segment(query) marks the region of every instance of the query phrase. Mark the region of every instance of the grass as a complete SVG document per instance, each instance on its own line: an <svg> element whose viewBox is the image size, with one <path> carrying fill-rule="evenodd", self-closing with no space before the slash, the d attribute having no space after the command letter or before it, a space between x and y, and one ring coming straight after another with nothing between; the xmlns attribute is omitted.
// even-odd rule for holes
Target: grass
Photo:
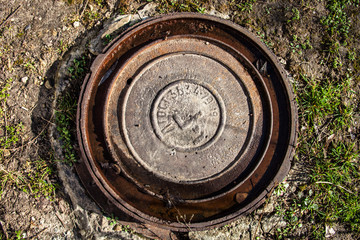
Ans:
<svg viewBox="0 0 360 240"><path fill-rule="evenodd" d="M349 32L350 26L350 20L346 12L346 8L350 6L355 6L355 7L359 6L359 0L329 0L327 6L328 11L329 9L329 14L321 18L321 22L325 27L331 36L335 36L336 38L340 38L341 42L345 44L347 40Z"/></svg>
<svg viewBox="0 0 360 240"><path fill-rule="evenodd" d="M155 0L154 2L158 4L157 10L161 13L180 12L195 12L204 13L206 9L203 5L203 1L204 3L206 1L190 0Z"/></svg>
<svg viewBox="0 0 360 240"><path fill-rule="evenodd" d="M109 216L107 216L106 219L107 219L110 226L112 226L117 229L117 231L121 230L123 232L132 233L136 234L134 230L128 225L121 225L118 219L118 217L116 217L113 215Z"/></svg>
<svg viewBox="0 0 360 240"><path fill-rule="evenodd" d="M287 20L289 21L287 22L296 21L300 20L300 11L296 8L292 8L292 15L291 19Z"/></svg>
<svg viewBox="0 0 360 240"><path fill-rule="evenodd" d="M60 139L62 142L62 146L64 157L63 161L70 165L74 164L77 160L78 156L74 148L74 143L76 139L76 120L77 100L80 89L79 85L85 77L86 71L88 67L88 60L85 56L74 60L72 66L67 69L69 73L71 81L69 91L65 91L63 95L58 98L57 104L57 108L55 112L55 119L58 133L60 134Z"/></svg>
<svg viewBox="0 0 360 240"><path fill-rule="evenodd" d="M331 63L332 67L335 69L342 67L341 57L339 53L340 45L347 46L349 41L349 32L351 24L351 21L348 15L349 8L354 8L360 6L359 0L329 0L326 7L329 11L329 15L321 17L321 22L326 32L324 36L324 51L328 53L327 61Z"/></svg>
<svg viewBox="0 0 360 240"><path fill-rule="evenodd" d="M312 134L321 130L321 127L326 127L332 135L334 131L343 129L348 126L349 126L352 120L353 106L344 104L343 97L347 95L349 90L350 81L349 77L340 82L336 82L329 80L322 81L320 80L310 79L300 74L303 86L302 89L297 91L298 95L298 103L301 109L299 116L301 120L308 128L308 134Z"/></svg>
<svg viewBox="0 0 360 240"><path fill-rule="evenodd" d="M2 233L0 233L0 240L20 240L27 239L24 235L23 231L21 230L16 230L12 235L14 236L6 236Z"/></svg>
<svg viewBox="0 0 360 240"><path fill-rule="evenodd" d="M21 137L23 126L21 122L17 124L10 124L6 121L9 117L8 109L7 108L6 103L9 96L9 91L11 87L12 79L8 79L0 88L0 122L2 126L0 129L1 130L0 139L0 163L3 158L11 155L10 149L15 147L18 143Z"/></svg>
<svg viewBox="0 0 360 240"><path fill-rule="evenodd" d="M57 130L60 135L60 139L62 142L62 146L64 157L64 162L71 165L77 161L77 156L74 147L75 138L75 134L76 124L75 126L77 104L75 98L69 94L66 94L59 98L58 103L58 107L57 105L58 110L56 110L55 117L57 128Z"/></svg>
<svg viewBox="0 0 360 240"><path fill-rule="evenodd" d="M294 90L297 97L300 127L298 136L298 144L295 159L304 165L304 171L308 174L308 179L304 185L298 186L293 196L285 200L280 198L276 206L277 212L286 222L286 226L275 231L274 239L296 238L325 239L326 230L334 226L336 231L343 231L351 233L354 239L360 238L360 205L359 198L360 174L359 151L356 144L359 139L352 139L348 131L354 127L354 114L359 111L355 92L356 78L360 72L356 67L358 46L351 46L352 40L349 35L351 23L348 13L349 7L359 7L359 1L347 0L330 0L325 4L329 13L320 19L323 27L323 44L316 51L323 53L321 61L329 71L323 73L323 77L314 79L308 76L300 70L291 73L295 76ZM303 9L292 8L292 15L288 23L291 27L289 52L297 52L300 56L302 50L313 49L309 39L302 41L296 34L296 28ZM274 192L281 192L286 191L281 184ZM340 51L340 49L346 49L345 55ZM329 74L334 71L337 74Z"/></svg>
<svg viewBox="0 0 360 240"><path fill-rule="evenodd" d="M256 3L256 0L248 0L244 1L240 1L240 2L235 4L236 7L242 12L246 12L250 13L253 9L253 4Z"/></svg>
<svg viewBox="0 0 360 240"><path fill-rule="evenodd" d="M51 164L52 160L46 161L40 158L31 161L27 161L25 165L20 166L19 169L13 170L8 170L4 164L15 159L13 159L17 152L23 132L23 127L22 123L9 123L7 119L9 119L6 103L9 96L9 90L11 89L12 79L8 79L0 88L0 101L1 105L0 110L0 118L5 120L1 121L3 134L0 138L0 199L1 199L3 192L11 187L13 187L18 190L31 194L34 198L44 197L48 199L54 199L57 185L52 182L52 180L54 173L54 168Z"/></svg>
<svg viewBox="0 0 360 240"><path fill-rule="evenodd" d="M97 21L101 20L104 16L104 12L105 12L107 8L107 4L105 0L90 0L86 1L80 0L63 0L68 3L66 4L72 5L76 5L78 6L78 10L77 14L76 14L69 19L68 18L69 23L73 24L74 22L79 21L89 29L93 27ZM60 50L61 52L61 47Z"/></svg>
<svg viewBox="0 0 360 240"><path fill-rule="evenodd" d="M277 229L276 238L294 237L301 233L301 228L307 223L306 237L317 239L323 239L327 228L340 223L355 236L360 238L360 205L358 191L360 184L360 176L359 151L355 147L355 143L346 136L348 129L352 127L354 114L356 110L351 102L354 94L352 90L354 82L351 73L347 73L335 78L313 79L300 73L296 81L295 91L299 108L299 120L301 128L299 134L296 158L310 166L308 170L309 180L305 186L299 186L296 192L296 196L286 202L280 202L277 208L279 213L287 223L286 227Z"/></svg>
<svg viewBox="0 0 360 240"><path fill-rule="evenodd" d="M325 156L324 151L318 151L315 155L315 167L312 173L311 177L318 194L317 199L319 202L321 207L318 212L317 216L319 220L329 224L338 222L346 224L353 231L359 232L360 224L360 206L358 192L355 186L359 184L360 175L357 160L359 156L358 152L354 150L354 144L346 144L342 142L338 142L330 144L330 145Z"/></svg>
<svg viewBox="0 0 360 240"><path fill-rule="evenodd" d="M53 176L55 171L55 167L48 162L40 158L37 160L32 162L28 161L23 169L14 171L8 171L4 169L0 172L1 185L0 188L0 199L4 190L8 187L12 186L19 190L29 194L34 197L37 198L43 197L47 199L51 200L55 199L55 195L58 185L52 181Z"/></svg>
<svg viewBox="0 0 360 240"><path fill-rule="evenodd" d="M299 38L296 34L293 34L292 37L290 44L290 48L292 53L296 53L300 55L304 54L303 53L303 50L311 49L313 48L308 38L305 40L304 41Z"/></svg>

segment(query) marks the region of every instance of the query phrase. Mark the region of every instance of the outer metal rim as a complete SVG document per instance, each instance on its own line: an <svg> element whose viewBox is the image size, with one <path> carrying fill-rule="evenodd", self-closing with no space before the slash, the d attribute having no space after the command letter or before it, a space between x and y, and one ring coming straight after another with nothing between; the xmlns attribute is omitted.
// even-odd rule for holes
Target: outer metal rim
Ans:
<svg viewBox="0 0 360 240"><path fill-rule="evenodd" d="M250 33L244 29L228 21L214 17L203 15L185 13L162 16L142 22L125 32L109 46L104 50L104 54L98 56L91 68L91 73L85 80L79 100L77 120L78 133L82 162L76 166L81 179L85 185L89 192L98 192L102 194L97 196L92 195L99 205L108 209L112 204L122 211L140 221L155 224L165 228L178 231L187 231L190 229L199 230L225 224L237 218L243 213L250 211L259 206L266 195L271 191L272 187L282 180L290 169L290 160L294 153L296 138L297 116L294 97L291 87L286 78L285 73L273 54L268 50L266 46ZM268 184L266 188L261 190L254 199L250 203L235 211L218 218L209 219L202 222L192 223L187 224L176 222L168 222L148 215L143 213L127 203L116 198L117 190L108 185L108 181L99 170L99 165L96 161L93 150L89 148L89 120L91 112L89 110L96 99L92 97L94 93L94 88L116 60L112 58L117 55L118 46L135 33L138 29L145 28L150 25L163 23L163 22L176 20L178 19L193 19L212 22L223 25L232 29L242 36L247 42L251 42L258 52L262 52L262 58L266 60L269 65L273 66L272 74L277 76L279 81L274 84L279 84L284 91L281 93L285 99L281 99L286 103L288 110L288 115L289 133L285 142L288 144L282 160L278 160L279 164L277 173ZM95 183L89 186L89 175ZM104 204L104 199L108 199L111 201Z"/></svg>

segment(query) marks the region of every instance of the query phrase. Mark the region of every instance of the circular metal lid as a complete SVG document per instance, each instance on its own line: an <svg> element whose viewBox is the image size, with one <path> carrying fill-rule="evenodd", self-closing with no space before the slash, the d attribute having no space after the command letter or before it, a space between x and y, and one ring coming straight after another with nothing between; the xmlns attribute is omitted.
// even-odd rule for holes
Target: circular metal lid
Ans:
<svg viewBox="0 0 360 240"><path fill-rule="evenodd" d="M94 62L82 88L78 110L78 132L82 161L77 166L78 173L93 198L107 211L123 212L137 220L178 231L187 231L191 229L201 229L225 224L256 207L275 184L283 179L288 172L295 142L296 112L291 89L282 69L268 49L251 34L233 23L210 16L188 13L168 15L144 21L123 33Z"/></svg>

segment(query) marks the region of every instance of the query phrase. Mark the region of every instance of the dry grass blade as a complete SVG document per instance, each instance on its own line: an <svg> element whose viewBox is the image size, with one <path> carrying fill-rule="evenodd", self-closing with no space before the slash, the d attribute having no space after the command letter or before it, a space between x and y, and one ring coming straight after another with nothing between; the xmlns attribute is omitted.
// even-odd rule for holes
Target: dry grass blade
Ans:
<svg viewBox="0 0 360 240"><path fill-rule="evenodd" d="M318 184L328 184L333 185L344 190L349 193L352 194L356 195L355 193L347 189L346 188L336 184L329 182L323 181L319 181L315 183Z"/></svg>
<svg viewBox="0 0 360 240"><path fill-rule="evenodd" d="M0 29L15 13L21 8L21 5L19 5L15 10L10 13L0 25Z"/></svg>

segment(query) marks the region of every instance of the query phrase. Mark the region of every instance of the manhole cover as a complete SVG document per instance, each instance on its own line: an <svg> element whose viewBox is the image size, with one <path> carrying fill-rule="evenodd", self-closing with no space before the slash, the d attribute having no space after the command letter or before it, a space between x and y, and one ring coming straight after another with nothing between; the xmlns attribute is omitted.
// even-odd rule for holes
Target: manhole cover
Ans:
<svg viewBox="0 0 360 240"><path fill-rule="evenodd" d="M123 33L96 58L83 85L78 107L78 135L82 160L77 166L77 170L86 188L97 203L107 211L116 215L125 215L139 221L178 231L198 230L225 224L259 206L264 198L278 182L282 180L288 172L295 142L296 112L290 85L276 59L258 39L242 28L228 21L209 16L189 13L163 16L144 21Z"/></svg>

